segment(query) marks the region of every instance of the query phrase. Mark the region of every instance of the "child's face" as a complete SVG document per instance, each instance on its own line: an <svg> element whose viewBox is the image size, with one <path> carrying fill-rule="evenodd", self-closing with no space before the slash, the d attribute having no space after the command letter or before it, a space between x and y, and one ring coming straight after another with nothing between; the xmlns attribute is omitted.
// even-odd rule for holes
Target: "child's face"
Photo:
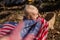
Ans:
<svg viewBox="0 0 60 40"><path fill-rule="evenodd" d="M29 12L30 19L36 20L37 16L38 18L38 13L36 12Z"/></svg>

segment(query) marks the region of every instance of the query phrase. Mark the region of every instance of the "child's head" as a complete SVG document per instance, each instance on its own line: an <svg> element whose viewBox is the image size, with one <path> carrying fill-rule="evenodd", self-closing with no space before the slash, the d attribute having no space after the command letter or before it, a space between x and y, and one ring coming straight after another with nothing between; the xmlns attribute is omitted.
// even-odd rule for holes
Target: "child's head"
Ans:
<svg viewBox="0 0 60 40"><path fill-rule="evenodd" d="M39 13L37 8L35 6L31 5L26 5L24 12L25 12L25 16L29 19L34 19L34 20L38 17L38 13Z"/></svg>

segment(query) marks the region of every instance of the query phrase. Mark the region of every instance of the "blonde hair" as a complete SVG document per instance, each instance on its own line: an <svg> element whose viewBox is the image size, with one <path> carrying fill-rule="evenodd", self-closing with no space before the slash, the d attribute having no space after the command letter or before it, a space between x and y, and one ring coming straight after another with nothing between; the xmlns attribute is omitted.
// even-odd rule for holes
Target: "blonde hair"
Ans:
<svg viewBox="0 0 60 40"><path fill-rule="evenodd" d="M38 13L38 10L35 6L31 5L26 5L24 11L25 12L28 14L29 12L34 13L32 12Z"/></svg>

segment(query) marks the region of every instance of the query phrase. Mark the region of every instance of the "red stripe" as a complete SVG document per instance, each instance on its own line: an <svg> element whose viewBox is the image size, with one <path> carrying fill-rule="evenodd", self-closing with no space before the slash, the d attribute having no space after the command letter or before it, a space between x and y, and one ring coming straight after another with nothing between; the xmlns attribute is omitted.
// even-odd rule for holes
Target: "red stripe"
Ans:
<svg viewBox="0 0 60 40"><path fill-rule="evenodd" d="M1 30L13 30L10 28L4 28Z"/></svg>

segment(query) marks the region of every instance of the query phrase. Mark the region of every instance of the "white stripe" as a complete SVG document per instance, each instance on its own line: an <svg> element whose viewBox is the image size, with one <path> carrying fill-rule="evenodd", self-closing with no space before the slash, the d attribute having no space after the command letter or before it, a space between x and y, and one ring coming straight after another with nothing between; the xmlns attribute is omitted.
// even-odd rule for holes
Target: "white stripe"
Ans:
<svg viewBox="0 0 60 40"><path fill-rule="evenodd" d="M2 34L7 34L4 32L0 32Z"/></svg>
<svg viewBox="0 0 60 40"><path fill-rule="evenodd" d="M12 30L3 30L1 31L9 32Z"/></svg>
<svg viewBox="0 0 60 40"><path fill-rule="evenodd" d="M48 32L42 39L42 40L46 40L44 39L48 37L47 36Z"/></svg>
<svg viewBox="0 0 60 40"><path fill-rule="evenodd" d="M4 26L3 29L7 28L8 29L15 29L13 28L8 26Z"/></svg>

